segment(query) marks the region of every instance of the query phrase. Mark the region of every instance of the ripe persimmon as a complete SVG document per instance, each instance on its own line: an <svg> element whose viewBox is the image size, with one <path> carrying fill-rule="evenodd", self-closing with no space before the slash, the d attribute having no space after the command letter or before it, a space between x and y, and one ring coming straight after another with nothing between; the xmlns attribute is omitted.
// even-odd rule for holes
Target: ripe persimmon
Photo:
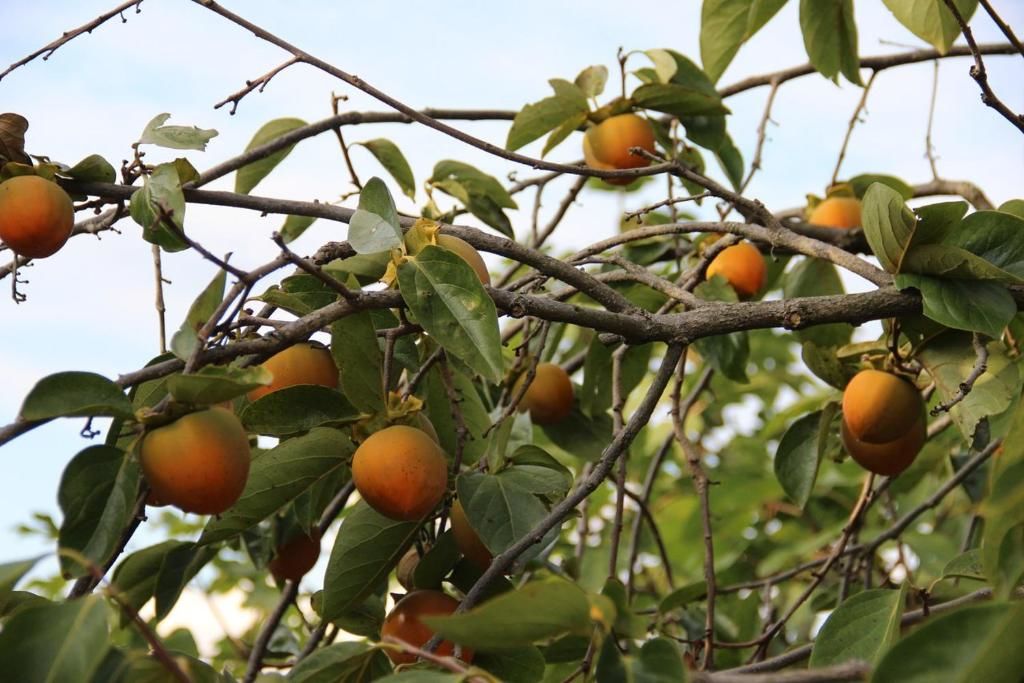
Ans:
<svg viewBox="0 0 1024 683"><path fill-rule="evenodd" d="M911 465L927 439L926 419L922 413L909 429L902 435L891 441L884 443L870 443L860 440L853 436L845 420L841 423L841 434L844 447L852 458L864 468L879 475L894 476L902 472Z"/></svg>
<svg viewBox="0 0 1024 683"><path fill-rule="evenodd" d="M765 285L767 270L764 258L758 249L748 242L744 241L726 248L715 257L707 268L706 275L708 279L717 274L722 275L729 283L741 298L748 298L757 294Z"/></svg>
<svg viewBox="0 0 1024 683"><path fill-rule="evenodd" d="M151 497L161 503L174 505L185 511L203 514L218 514L230 508L239 498L247 481L251 457L248 436L238 418L231 412L217 406L185 415L171 423L146 432L140 444L139 457L142 470L151 489Z"/></svg>
<svg viewBox="0 0 1024 683"><path fill-rule="evenodd" d="M536 368L535 376L519 403L519 409L529 411L532 422L543 425L555 424L566 418L572 411L574 392L568 373L557 364L549 363L539 363ZM517 382L516 391L522 385L526 377L525 373Z"/></svg>
<svg viewBox="0 0 1024 683"><path fill-rule="evenodd" d="M38 176L26 175L13 177L0 184L0 239L15 253L26 258L42 258L52 255L64 245L71 234L74 222L74 211L72 201L66 192L54 182Z"/></svg>
<svg viewBox="0 0 1024 683"><path fill-rule="evenodd" d="M260 387L249 392L248 397L250 401L254 401L268 394L281 389L297 385L310 384L334 388L338 387L338 371L329 349L308 343L296 344L272 356L261 365L272 373L273 379L270 385Z"/></svg>
<svg viewBox="0 0 1024 683"><path fill-rule="evenodd" d="M315 533L311 536L299 532L277 547L274 556L269 563L268 567L272 575L280 582L287 580L297 582L312 569L319 557L321 549L319 535Z"/></svg>
<svg viewBox="0 0 1024 683"><path fill-rule="evenodd" d="M434 635L433 630L420 620L424 616L446 616L452 614L459 605L457 600L440 591L432 590L418 590L407 594L397 602L382 624L381 631L382 640L390 636L421 649ZM394 664L411 664L417 660L417 656L412 653L386 649L386 654ZM443 640L435 652L441 656L451 656L454 652L454 645L451 641ZM473 658L473 651L463 647L461 654L463 661L470 663Z"/></svg>
<svg viewBox="0 0 1024 683"><path fill-rule="evenodd" d="M445 456L438 444L424 431L405 425L392 425L369 436L355 451L351 468L355 487L365 501L378 512L392 519L410 521L419 520L434 509L441 500L447 488L448 468Z"/></svg>
<svg viewBox="0 0 1024 683"><path fill-rule="evenodd" d="M650 166L650 160L644 156L630 153L630 148L637 147L653 154L655 141L653 127L647 120L633 113L627 113L609 117L586 131L583 142L583 151L586 164L592 168L602 170L618 170ZM608 178L604 181L614 185L628 185L636 178Z"/></svg>
<svg viewBox="0 0 1024 683"><path fill-rule="evenodd" d="M843 419L851 435L859 441L874 444L888 443L905 435L921 416L924 409L923 400L918 390L908 381L894 374L877 370L868 369L860 372L850 380L844 391L842 403Z"/></svg>
<svg viewBox="0 0 1024 683"><path fill-rule="evenodd" d="M819 226L840 229L851 229L861 226L861 201L853 197L833 196L823 200L811 211L808 217L808 222Z"/></svg>
<svg viewBox="0 0 1024 683"><path fill-rule="evenodd" d="M467 262L476 274L483 285L491 285L491 280L487 266L480 254L474 247L465 241L453 235L441 234L436 234L437 245L449 250L453 252Z"/></svg>
<svg viewBox="0 0 1024 683"><path fill-rule="evenodd" d="M453 534L458 548L462 554L481 570L487 569L493 558L491 553L481 540L478 534L472 527L460 502L456 500L452 506L450 515Z"/></svg>

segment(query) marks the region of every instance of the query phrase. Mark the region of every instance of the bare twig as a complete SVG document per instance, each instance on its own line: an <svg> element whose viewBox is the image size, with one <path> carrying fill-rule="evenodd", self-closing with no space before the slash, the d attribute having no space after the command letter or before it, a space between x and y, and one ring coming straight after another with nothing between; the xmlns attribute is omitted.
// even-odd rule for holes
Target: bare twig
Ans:
<svg viewBox="0 0 1024 683"><path fill-rule="evenodd" d="M988 77L982 56L982 51L977 44L969 26L957 7L953 0L942 0L956 20L960 27L967 42L974 59L974 63L969 72L971 76L977 83L982 92L981 99L984 104L994 109L1008 121L1024 134L1024 115L1017 114L1010 110L994 92L988 82Z"/></svg>
<svg viewBox="0 0 1024 683"><path fill-rule="evenodd" d="M231 102L231 108L229 113L233 115L236 113L238 105L243 98L255 90L262 93L265 88L276 75L287 68L299 62L298 58L292 58L275 67L263 75L253 80L247 80L244 87L214 105L214 109L218 109Z"/></svg>
<svg viewBox="0 0 1024 683"><path fill-rule="evenodd" d="M122 23L126 23L127 19L123 16L123 12L135 5L137 15L141 10L140 6L143 0L130 0L99 16L95 19L77 28L63 33L59 38L11 65L0 74L0 80L16 69L41 56L43 60L47 60L54 52L67 43L85 33L90 33L96 28L115 16L121 16Z"/></svg>
<svg viewBox="0 0 1024 683"><path fill-rule="evenodd" d="M989 0L978 0L993 21L1021 55L1024 56L1024 46L1014 33L1008 24L996 13Z"/></svg>
<svg viewBox="0 0 1024 683"><path fill-rule="evenodd" d="M167 349L165 315L166 309L164 301L163 290L164 280L162 272L161 256L160 247L154 243L151 248L154 266L155 286L155 306L158 316L159 342L160 354L166 353Z"/></svg>
<svg viewBox="0 0 1024 683"><path fill-rule="evenodd" d="M863 88L861 96L848 124L847 129L831 179L830 185L835 185L837 182L841 166L846 154L849 142L852 136L853 131L857 123L860 119L860 114L865 108L868 95L876 77L879 72L874 70L869 79Z"/></svg>
<svg viewBox="0 0 1024 683"><path fill-rule="evenodd" d="M926 155L932 174L933 180L939 179L935 156L935 149L932 140L932 135L939 78L939 61L933 62L933 78L930 102L928 120L925 139Z"/></svg>

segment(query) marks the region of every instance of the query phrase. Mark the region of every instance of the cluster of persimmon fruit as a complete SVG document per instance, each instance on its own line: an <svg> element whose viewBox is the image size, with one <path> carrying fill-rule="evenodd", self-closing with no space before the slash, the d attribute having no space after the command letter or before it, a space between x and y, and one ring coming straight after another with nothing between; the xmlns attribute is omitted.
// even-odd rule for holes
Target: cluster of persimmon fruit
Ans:
<svg viewBox="0 0 1024 683"><path fill-rule="evenodd" d="M23 257L37 259L53 255L66 243L72 233L74 222L74 210L72 201L68 194L56 183L39 175L17 175L0 183L0 240L16 254Z"/></svg>
<svg viewBox="0 0 1024 683"><path fill-rule="evenodd" d="M220 514L236 503L246 485L251 457L249 436L229 403L198 410L166 424L145 429L138 446L139 460L148 486L150 505L172 504L189 513ZM392 419L390 424L362 438L351 460L352 481L361 498L378 513L395 520L420 521L438 510L449 491L449 465L434 426L421 410ZM420 619L423 615L450 614L459 602L441 591L417 589L410 580L420 553L414 546L398 566L399 580L411 591L396 603L382 625L382 637L393 636L420 648L434 635ZM339 371L329 349L312 342L294 344L261 363L272 376L271 383L248 392L246 399L253 402L282 389L299 385L339 386ZM522 395L518 409L529 412L536 424L549 425L565 419L573 408L574 389L566 371L554 363L537 363L530 385L522 391L527 372L514 385ZM268 568L277 581L299 581L316 563L320 554L320 535L294 531L279 540ZM491 563L493 556L472 526L459 500L453 500L449 511L456 547L482 572ZM473 247L458 237L429 233L432 242L456 253L468 263L483 284L490 283L485 263ZM388 655L397 663L414 662L414 655L389 649ZM446 641L438 649L439 654L452 654L455 645ZM462 658L469 661L473 652L463 649Z"/></svg>

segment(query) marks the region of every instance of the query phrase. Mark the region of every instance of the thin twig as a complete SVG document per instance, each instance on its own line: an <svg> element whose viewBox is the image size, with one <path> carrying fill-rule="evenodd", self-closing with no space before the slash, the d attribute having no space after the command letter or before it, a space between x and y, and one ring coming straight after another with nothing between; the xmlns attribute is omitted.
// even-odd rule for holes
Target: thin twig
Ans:
<svg viewBox="0 0 1024 683"><path fill-rule="evenodd" d="M0 74L0 80L16 69L41 56L45 62L54 52L67 43L85 33L90 33L96 28L115 16L121 16L122 23L128 23L122 12L135 5L137 14L141 12L140 6L143 0L130 0L103 14L84 25L72 30L64 32L59 38L11 65Z"/></svg>
<svg viewBox="0 0 1024 683"><path fill-rule="evenodd" d="M989 0L978 0L993 21L1021 55L1024 56L1024 46L1014 33L1008 24L996 13Z"/></svg>
<svg viewBox="0 0 1024 683"><path fill-rule="evenodd" d="M952 14L959 25L967 42L974 59L974 63L969 72L971 76L977 83L982 92L981 98L983 103L994 109L1008 121L1024 134L1024 115L1017 114L1010 110L994 92L988 82L988 77L982 56L982 52L974 39L972 31L953 0L942 0Z"/></svg>
<svg viewBox="0 0 1024 683"><path fill-rule="evenodd" d="M977 380L987 371L988 365L989 352L986 343L978 333L972 333L972 345L976 355L975 363L967 377L960 383L956 392L948 400L941 402L931 409L930 413L933 417L950 410L956 405L964 400L973 388Z"/></svg>
<svg viewBox="0 0 1024 683"><path fill-rule="evenodd" d="M936 163L935 150L932 140L932 135L939 79L939 61L933 62L933 77L928 119L925 139L926 155L932 174L933 180L938 180L939 176Z"/></svg>
<svg viewBox="0 0 1024 683"><path fill-rule="evenodd" d="M154 243L151 248L154 266L155 286L155 306L158 316L159 343L160 353L166 353L167 349L165 314L166 310L163 292L163 286L165 281L162 273L161 254L160 247Z"/></svg>
<svg viewBox="0 0 1024 683"><path fill-rule="evenodd" d="M292 58L275 67L258 78L251 80L247 80L244 87L214 105L214 109L218 109L226 104L231 103L230 115L234 115L241 100L247 95L256 90L263 92L265 88L276 75L287 68L299 62L298 58Z"/></svg>
<svg viewBox="0 0 1024 683"><path fill-rule="evenodd" d="M860 119L860 114L865 108L868 95L876 77L879 72L874 70L869 79L863 88L861 96L850 119L831 179L830 186L834 186L837 182L841 166L846 154L847 149L854 129L857 123Z"/></svg>

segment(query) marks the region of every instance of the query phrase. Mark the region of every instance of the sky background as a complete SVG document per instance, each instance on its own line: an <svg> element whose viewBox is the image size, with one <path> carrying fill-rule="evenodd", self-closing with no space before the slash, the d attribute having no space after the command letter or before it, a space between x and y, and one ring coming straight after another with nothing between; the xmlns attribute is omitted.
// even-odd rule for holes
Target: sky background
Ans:
<svg viewBox="0 0 1024 683"><path fill-rule="evenodd" d="M278 75L263 93L245 97L235 116L213 105L286 59L286 54L187 0L145 0L140 15L133 10L64 46L47 61L36 60L0 80L0 110L18 112L30 120L26 150L70 164L98 152L117 167L152 116L169 111L172 123L218 129L206 152L183 153L201 171L241 152L261 124L283 116L315 121L329 116L331 91L348 95L348 110L383 111L385 106L308 66L293 67ZM462 0L438 3L289 1L226 2L227 7L414 107L517 109L550 94L547 78L572 78L587 65L604 64L614 71L616 49L673 48L699 62L699 3L691 2L618 1L485 3ZM111 377L140 367L159 351L150 248L133 222L121 221L121 234L76 237L58 254L23 271L28 302L16 306L7 294L11 278L1 281L0 312L0 424L13 420L26 393L42 377L62 370L90 370ZM814 75L786 83L777 94L762 165L747 193L776 211L802 205L808 192L823 194L861 89ZM978 87L968 75L969 58L942 61L933 136L941 176L977 182L996 204L1024 194L1024 136L980 102ZM862 124L855 129L841 176L872 172L894 174L913 184L931 179L923 147L933 66L921 64L884 71L875 81ZM0 501L0 563L54 550L51 544L13 532L37 510L59 519L55 488L67 460L90 443L77 436L83 420L57 420L0 448L6 485ZM112 2L49 0L37 3L0 1L0 64L10 64L114 6ZM352 188L335 139L329 134L303 142L253 194L330 202ZM248 269L276 255L270 236L283 220L238 210L190 205L186 219L187 231L215 253L234 252L232 264ZM439 160L453 158L471 163L503 180L513 170L523 179L534 172L488 156L429 129L391 124L346 128L348 142L387 136L403 149L420 184ZM740 52L718 84L807 62L793 0ZM585 191L555 235L553 244L561 250L589 243L616 231L622 208L637 208L660 198L652 187L626 197ZM192 252L164 255L168 329L176 330L194 296L214 274L214 267ZM862 0L856 4L861 56L927 47L895 21L879 0ZM749 163L768 88L759 88L729 99L731 135ZM1024 111L1021 56L987 57L991 85L1014 111ZM326 240L345 238L345 226L319 220L293 247L306 255ZM363 180L377 173L388 180L402 211L417 212L364 149L352 151ZM455 124L481 138L504 145L508 122ZM994 4L1018 34L1024 33L1024 2L997 0ZM972 23L978 42L998 42L1003 38L985 15ZM555 162L581 158L578 133L548 156ZM522 195L522 210L510 213L520 235L527 230L532 196ZM545 213L552 212L569 180L545 190ZM146 160L153 164L182 154L149 146ZM143 531L128 547L132 551L155 541ZM715 217L712 203L694 209L702 219ZM207 188L232 190L233 175ZM631 69L650 65L638 54L629 61ZM542 142L520 151L537 157Z"/></svg>

